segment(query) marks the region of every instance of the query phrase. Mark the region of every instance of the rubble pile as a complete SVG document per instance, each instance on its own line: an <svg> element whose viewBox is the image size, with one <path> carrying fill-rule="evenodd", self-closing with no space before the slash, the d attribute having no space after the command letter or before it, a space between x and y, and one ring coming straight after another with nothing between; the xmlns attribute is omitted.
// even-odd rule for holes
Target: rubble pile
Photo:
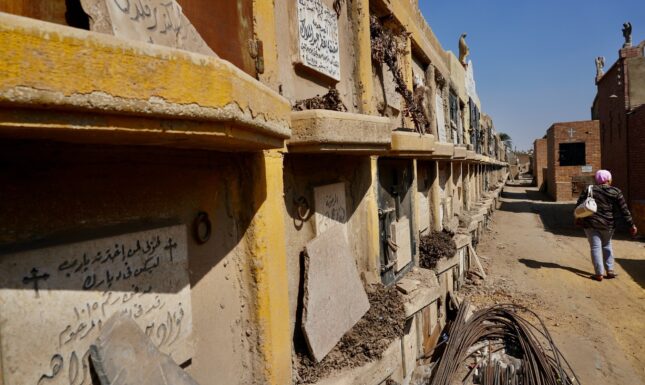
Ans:
<svg viewBox="0 0 645 385"><path fill-rule="evenodd" d="M312 98L296 101L293 110L297 111L301 111L315 109L333 110L334 111L346 112L347 108L341 100L339 92L334 88L330 88L327 94L322 96L318 95Z"/></svg>
<svg viewBox="0 0 645 385"><path fill-rule="evenodd" d="M420 255L419 266L425 268L430 269L434 268L439 260L443 258L450 258L454 256L456 252L456 245L450 233L443 231L440 232L436 231L422 237L421 236L419 250Z"/></svg>
<svg viewBox="0 0 645 385"><path fill-rule="evenodd" d="M383 353L395 338L403 336L405 321L405 312L401 295L394 286L387 288L381 285L372 285L367 290L370 306L369 310L354 327L343 336L340 341L333 349L321 362L317 363L305 352L297 352L294 363L296 376L293 381L297 384L309 384L314 383L335 371L346 368L359 367L371 361L381 358Z"/></svg>

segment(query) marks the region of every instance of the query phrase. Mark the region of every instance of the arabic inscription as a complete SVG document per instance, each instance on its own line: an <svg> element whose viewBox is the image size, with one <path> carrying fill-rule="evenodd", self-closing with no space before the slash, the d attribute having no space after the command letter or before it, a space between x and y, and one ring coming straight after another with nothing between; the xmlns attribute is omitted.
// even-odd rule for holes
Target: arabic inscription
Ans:
<svg viewBox="0 0 645 385"><path fill-rule="evenodd" d="M0 354L3 380L5 384L62 384L76 385L91 384L88 367L88 349L109 317L116 312L128 313L159 348L180 363L191 357L193 353L191 340L192 324L189 280L187 266L187 243L185 226L173 226L146 231L12 254L0 257Z"/></svg>

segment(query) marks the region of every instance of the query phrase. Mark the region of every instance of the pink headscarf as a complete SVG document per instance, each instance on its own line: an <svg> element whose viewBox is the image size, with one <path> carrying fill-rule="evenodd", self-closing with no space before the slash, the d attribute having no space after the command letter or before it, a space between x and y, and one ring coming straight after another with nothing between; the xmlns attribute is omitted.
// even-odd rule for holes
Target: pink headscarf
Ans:
<svg viewBox="0 0 645 385"><path fill-rule="evenodd" d="M610 172L607 170L598 170L595 175L595 180L597 184L604 184L612 180L612 176Z"/></svg>

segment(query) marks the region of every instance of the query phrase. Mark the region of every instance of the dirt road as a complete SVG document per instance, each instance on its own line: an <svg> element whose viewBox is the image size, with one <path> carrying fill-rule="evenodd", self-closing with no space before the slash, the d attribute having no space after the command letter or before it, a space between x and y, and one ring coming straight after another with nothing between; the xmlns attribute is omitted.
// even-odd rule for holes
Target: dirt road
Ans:
<svg viewBox="0 0 645 385"><path fill-rule="evenodd" d="M596 282L589 278L593 271L587 241L582 230L573 227L571 215L574 205L550 202L533 187L506 186L488 233L482 238L478 250L490 275L484 284L469 289L475 302L508 302L512 300L525 304L537 312L547 324L558 346L574 369L582 385L645 385L645 242L631 240L625 235L618 235L614 240L618 278Z"/></svg>

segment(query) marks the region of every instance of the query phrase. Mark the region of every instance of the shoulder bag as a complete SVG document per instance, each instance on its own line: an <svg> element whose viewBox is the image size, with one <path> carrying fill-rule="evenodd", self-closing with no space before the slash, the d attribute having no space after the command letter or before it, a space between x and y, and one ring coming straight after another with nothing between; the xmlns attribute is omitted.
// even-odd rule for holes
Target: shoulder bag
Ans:
<svg viewBox="0 0 645 385"><path fill-rule="evenodd" d="M579 205L575 209L574 214L575 218L584 218L592 215L596 213L597 209L597 205L593 197L593 192L592 194L593 186L589 184L587 191L587 198Z"/></svg>

